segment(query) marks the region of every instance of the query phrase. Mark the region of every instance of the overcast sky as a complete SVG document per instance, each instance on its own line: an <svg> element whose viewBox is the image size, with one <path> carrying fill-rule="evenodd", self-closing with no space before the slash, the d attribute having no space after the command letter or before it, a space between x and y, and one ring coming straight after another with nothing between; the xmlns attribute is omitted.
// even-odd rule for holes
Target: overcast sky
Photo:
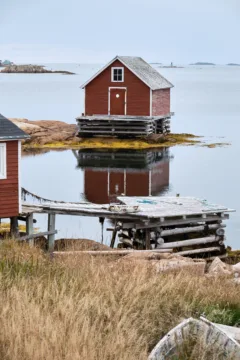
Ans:
<svg viewBox="0 0 240 360"><path fill-rule="evenodd" d="M168 63L172 61L184 64L197 61L209 61L221 64L229 62L240 62L240 48L239 44L240 26L240 0L124 0L120 1L106 0L0 0L0 59L9 59L15 62L80 62L103 63L109 60L116 55L132 55L144 57L147 61Z"/></svg>

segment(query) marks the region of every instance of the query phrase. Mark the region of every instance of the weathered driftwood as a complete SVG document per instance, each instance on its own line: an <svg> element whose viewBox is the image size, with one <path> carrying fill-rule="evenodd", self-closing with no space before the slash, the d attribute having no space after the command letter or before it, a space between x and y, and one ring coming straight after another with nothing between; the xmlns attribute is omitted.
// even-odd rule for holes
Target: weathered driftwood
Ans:
<svg viewBox="0 0 240 360"><path fill-rule="evenodd" d="M65 251L61 252L61 251L54 252L54 255L58 256L58 255L62 256L71 255L77 255L86 254L95 256L100 255L121 255L119 256L125 255L136 252L137 253L148 253L152 252L161 253L172 253L172 249L163 249L143 250L134 250L128 249L130 250L110 250L94 251L89 250L83 251Z"/></svg>

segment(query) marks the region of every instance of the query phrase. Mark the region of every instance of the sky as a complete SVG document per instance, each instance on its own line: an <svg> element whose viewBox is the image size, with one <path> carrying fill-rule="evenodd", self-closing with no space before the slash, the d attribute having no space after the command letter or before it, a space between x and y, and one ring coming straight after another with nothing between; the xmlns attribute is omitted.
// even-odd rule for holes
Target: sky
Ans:
<svg viewBox="0 0 240 360"><path fill-rule="evenodd" d="M0 0L0 60L9 59L17 63L64 63L68 62L79 63L104 63L117 55L142 56L145 60L152 62L186 64L198 61L206 61L222 64L230 62L240 63L240 49L239 45L240 25L240 0L125 0L119 1L107 0Z"/></svg>

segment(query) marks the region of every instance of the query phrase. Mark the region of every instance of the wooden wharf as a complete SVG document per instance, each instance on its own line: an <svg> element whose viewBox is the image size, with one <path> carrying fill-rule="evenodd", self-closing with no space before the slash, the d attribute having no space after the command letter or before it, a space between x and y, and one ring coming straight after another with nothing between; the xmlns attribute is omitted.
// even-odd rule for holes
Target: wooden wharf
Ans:
<svg viewBox="0 0 240 360"><path fill-rule="evenodd" d="M25 218L27 225L27 236L20 238L25 241L44 235L48 235L48 247L51 252L54 248L54 241L56 232L55 225L55 219L56 215L68 215L98 217L102 225L105 219L110 219L113 226L107 230L112 232L111 243L111 247L115 248L117 236L118 238L118 252L123 251L134 250L162 252L174 252L181 255L202 257L218 255L222 256L226 254L225 244L225 225L223 221L229 219L229 212L235 211L220 205L211 204L204 200L191 197L118 197L119 204L105 204L99 205L86 202L77 203L69 202L59 202L41 198L24 190L26 194L35 197L38 203L23 201L21 220ZM47 231L38 234L34 234L33 227L33 214L48 214L48 226ZM107 251L104 253L111 253L111 251Z"/></svg>
<svg viewBox="0 0 240 360"><path fill-rule="evenodd" d="M138 137L147 136L153 134L166 134L170 132L170 119L173 114L172 112L162 116L136 116L114 115L105 115L81 116L76 118L78 125L78 137L87 137L96 135L103 136L133 137Z"/></svg>

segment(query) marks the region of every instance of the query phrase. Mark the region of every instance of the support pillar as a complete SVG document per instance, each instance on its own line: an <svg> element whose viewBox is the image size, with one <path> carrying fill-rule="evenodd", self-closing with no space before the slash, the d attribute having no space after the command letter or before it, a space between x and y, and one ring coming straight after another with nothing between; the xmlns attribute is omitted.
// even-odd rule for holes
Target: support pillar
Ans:
<svg viewBox="0 0 240 360"><path fill-rule="evenodd" d="M26 221L26 232L28 236L32 235L34 233L33 220L33 213L31 213L31 214L27 216ZM29 239L28 244L29 242L29 246L34 246L34 239Z"/></svg>
<svg viewBox="0 0 240 360"><path fill-rule="evenodd" d="M48 214L48 231L55 231L55 214ZM54 250L55 238L55 234L52 234L48 235L48 250L49 252L53 252Z"/></svg>
<svg viewBox="0 0 240 360"><path fill-rule="evenodd" d="M10 220L10 233L11 237L15 238L19 237L18 219L17 217L11 217Z"/></svg>

